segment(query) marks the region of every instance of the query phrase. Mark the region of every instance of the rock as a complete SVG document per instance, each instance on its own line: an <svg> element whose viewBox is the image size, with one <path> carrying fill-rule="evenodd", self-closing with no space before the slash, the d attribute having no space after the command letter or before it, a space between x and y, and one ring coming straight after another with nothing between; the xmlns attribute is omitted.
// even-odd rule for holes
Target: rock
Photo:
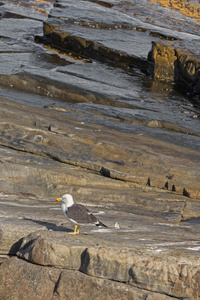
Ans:
<svg viewBox="0 0 200 300"><path fill-rule="evenodd" d="M200 61L198 56L193 54L193 55L188 52L178 49L176 49L176 53L178 65L178 70L176 76L177 76L177 80L180 80L186 84L190 90L196 94L199 93L200 89L199 90L200 82L199 69L200 65Z"/></svg>
<svg viewBox="0 0 200 300"><path fill-rule="evenodd" d="M148 65L147 61L149 42L152 42L159 49L153 57L157 56L156 64L160 65L154 73L156 78L165 78L172 79L174 75L174 62L176 59L173 48L158 46L160 38L167 40L193 38L188 36L186 38L182 32L177 32L173 31L168 28L156 27L149 23L145 22L141 22L138 18L124 14L115 2L109 9L102 3L93 3L85 1L83 6L82 1L77 1L76 4L58 0L51 11L48 19L44 23L44 32L43 41L67 53L71 53L98 60L105 63L116 63L121 66L126 65L141 68L145 73ZM131 11L133 5L129 4L129 9L125 8L125 11ZM146 6L145 9L152 14L151 8ZM41 37L36 37L36 40L41 40ZM134 5L134 12L138 7ZM139 47L135 46L138 42ZM147 39L147 33L149 36Z"/></svg>
<svg viewBox="0 0 200 300"><path fill-rule="evenodd" d="M103 296L104 298L109 300L116 299L123 299L127 300L132 299L144 300L145 298L151 300L168 300L169 298L168 296L159 294L146 292L145 290L140 290L136 288L133 288L124 284L113 281L110 281L98 278L87 276L83 274L76 272L72 274L66 271L61 274L60 282L56 291L59 295L54 295L53 299L87 299L87 297L101 300ZM66 288L66 281L68 284L68 288Z"/></svg>
<svg viewBox="0 0 200 300"><path fill-rule="evenodd" d="M35 224L34 225L30 222L26 221L22 221L20 217L18 218L14 218L6 216L4 217L0 217L1 222L0 231L0 252L1 254L5 254L14 255L18 250L22 242L22 238L28 234L34 231L41 229L45 229L45 227Z"/></svg>
<svg viewBox="0 0 200 300"><path fill-rule="evenodd" d="M24 299L24 300L28 298L37 300L42 299L51 299L53 294L56 283L59 279L60 271L55 269L46 268L42 268L39 266L25 263L25 262L14 257L3 262L0 269L0 275L2 283L0 287L0 296L2 300L10 298L14 300L20 299Z"/></svg>
<svg viewBox="0 0 200 300"><path fill-rule="evenodd" d="M194 0L188 3L183 0L178 0L175 2L171 2L159 0L155 0L151 2L154 2L159 3L163 6L173 10L181 13L194 19L200 20L198 12L199 10L199 2Z"/></svg>
<svg viewBox="0 0 200 300"><path fill-rule="evenodd" d="M145 300L145 299L152 300L167 300L172 298L164 295L153 293L142 290L120 283L103 279L88 276L77 271L61 270L49 267L43 267L29 263L23 260L14 257L3 262L0 269L1 282L6 284L0 284L0 296L2 300L5 300L11 297L14 300L20 299L24 300L28 298L36 300L44 299L45 300L52 300L77 299L84 300L89 298L99 300L103 297L108 300L117 299L115 300L121 299L128 300L132 299Z"/></svg>
<svg viewBox="0 0 200 300"><path fill-rule="evenodd" d="M189 46L184 49L184 47L180 41L180 49L178 48L177 43L171 43L170 47L166 42L152 42L152 48L148 55L148 59L150 63L149 67L155 79L161 79L174 80L178 84L182 83L184 86L184 90L188 89L191 93L198 94L200 90L200 80L199 76L200 56L190 53Z"/></svg>
<svg viewBox="0 0 200 300"><path fill-rule="evenodd" d="M198 218L199 214L199 208L200 210L199 203L198 201L190 201L188 198L188 201L187 201L183 211L182 219L185 220L190 219L192 215L192 218Z"/></svg>
<svg viewBox="0 0 200 300"><path fill-rule="evenodd" d="M147 289L159 293L168 295L172 297L194 299L198 298L200 290L200 286L198 285L200 273L200 267L195 262L185 261L184 258L175 259L171 257L159 257L149 255L146 253L136 253L133 251L120 249L120 251L114 250L108 251L108 249L101 249L97 250L88 248L81 269L85 273L91 276L95 276L107 278L114 280L125 282L137 287ZM188 278L194 278L191 280Z"/></svg>
<svg viewBox="0 0 200 300"><path fill-rule="evenodd" d="M117 247L117 243L113 241L111 245L109 240L106 241L101 235L99 240L93 235L88 239L87 235L80 235L76 237L59 232L45 232L41 231L24 238L19 250L18 256L32 263L41 265L67 269L79 270L83 273L93 277L97 277L128 284L141 289L147 289L152 292L168 295L176 298L197 299L200 291L199 281L200 271L200 266L195 255L189 255L183 250L175 257L171 255L174 252L169 250L164 255L159 251L152 252L148 251L148 247L132 247L130 242L123 246ZM104 235L107 234L105 229Z"/></svg>
<svg viewBox="0 0 200 300"><path fill-rule="evenodd" d="M55 236L52 242L51 236L51 232L44 236L36 232L24 238L20 247L18 254L18 256L23 258L35 264L46 266L52 266L58 268L62 268L79 270L81 263L81 257L86 247L79 245L71 246L65 242L67 242L67 234L65 239L58 233L56 237Z"/></svg>
<svg viewBox="0 0 200 300"><path fill-rule="evenodd" d="M78 119L67 116L59 116L56 122L56 127L50 127L57 113L49 111L43 111L39 109L13 104L1 99L1 109L2 121L0 125L1 136L0 143L2 146L11 148L20 151L22 156L24 152L36 155L35 160L36 165L31 163L28 168L28 158L27 156L26 168L21 172L19 164L15 164L3 162L2 166L7 177L12 168L17 170L18 184L10 184L16 193L18 185L23 185L23 189L27 188L24 182L29 181L29 173L31 178L36 180L36 185L42 189L42 183L46 193L46 184L54 190L56 181L53 177L55 173L52 168L61 166L54 161L63 163L59 175L63 182L69 178L68 182L75 184L78 180L72 180L73 174L72 170L76 171L76 167L80 167L84 170L90 170L100 175L102 167L108 170L110 178L117 179L115 182L96 175L95 186L102 182L108 186L109 184L117 186L127 186L126 182L131 182L146 185L148 178L151 178L151 187L157 187L163 189L167 180L170 191L174 184L176 193L183 194L184 188L190 197L200 198L198 176L199 178L199 152L167 143L147 136L143 137L135 133L121 132L112 128L108 130L106 126L94 124L81 125ZM94 182L94 174L87 174L87 177L78 176L79 185ZM51 176L47 175L44 177L43 169L47 167L42 165L42 160L46 162L49 167L48 171ZM42 179L37 176L33 176L28 172L41 173ZM27 185L28 189L23 191L33 193L34 191L30 191L31 187ZM185 165L189 165L190 169L185 173ZM24 113L24 117L19 117L21 109ZM36 162L39 158L41 162L38 167ZM49 159L41 159L42 156L50 158ZM79 171L75 174L80 174L83 172ZM53 193L48 188L49 194ZM11 121L7 121L9 115ZM66 168L62 167L64 162ZM7 185L10 183L2 181ZM38 190L38 195L42 193ZM118 142L120 138L120 145Z"/></svg>
<svg viewBox="0 0 200 300"><path fill-rule="evenodd" d="M161 43L157 42L152 42L152 48L148 55L148 57L149 61L154 65L152 66L153 70L152 71L154 78L159 79L168 79L173 80L174 78L175 67L177 58L175 54L175 51L173 47L166 46Z"/></svg>
<svg viewBox="0 0 200 300"><path fill-rule="evenodd" d="M198 59L179 49L199 49L198 36L193 34L194 23L187 20L179 25L173 22L172 30L155 25L152 16L158 21L162 19L149 2L148 6L136 1L134 5L128 3L57 0L48 18L44 14L34 13L36 6L27 5L25 10L19 1L0 3L1 40L0 45L2 49L0 82L1 86L0 111L0 162L1 166L0 181L0 279L0 299L103 299L136 299L140 300L199 299L199 220L200 214L198 202L200 198L199 179L199 149L198 110L193 106L188 117L180 110L185 107L185 97L182 105L179 100L174 103L178 108L175 112L163 104L175 96L172 81L162 83L145 78L148 73L147 66L153 62L156 76L173 76L189 83L195 91L199 88ZM85 205L107 225L106 229L81 226L80 235L70 235L73 225L65 219L55 199L66 192L72 194L77 202ZM66 52L65 56L61 53L34 43L34 33L37 41L48 43ZM152 40L155 46L149 55L151 62L146 61ZM144 8L150 15L142 21ZM51 1L37 5L46 8ZM179 32L173 29L187 29L191 32ZM44 37L39 36L44 23ZM160 37L166 42L160 44ZM167 21L173 21L171 15ZM17 256L9 259L5 256Z"/></svg>

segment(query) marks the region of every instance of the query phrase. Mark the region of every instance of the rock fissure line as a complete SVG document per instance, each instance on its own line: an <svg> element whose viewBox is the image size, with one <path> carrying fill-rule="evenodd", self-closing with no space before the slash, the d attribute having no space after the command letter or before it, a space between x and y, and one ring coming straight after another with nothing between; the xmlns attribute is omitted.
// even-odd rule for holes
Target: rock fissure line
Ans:
<svg viewBox="0 0 200 300"><path fill-rule="evenodd" d="M59 277L55 284L55 285L53 292L53 296L55 293L58 294L58 291L57 291L61 278L62 274L62 270L59 275Z"/></svg>
<svg viewBox="0 0 200 300"><path fill-rule="evenodd" d="M142 291L144 291L152 293L152 292L156 294L157 295L161 295L161 293L154 290L153 291L150 289L145 288L143 287L144 288L139 287L136 285L134 285L133 283L129 286L132 286L141 290ZM167 296L171 298L169 299L178 299L182 300L187 298L180 297L176 297L171 295L172 294L166 293L162 293L162 295L166 295ZM148 300L148 294L147 297L145 300L147 299Z"/></svg>
<svg viewBox="0 0 200 300"><path fill-rule="evenodd" d="M1 146L16 150L17 151L27 153L35 154L35 155L47 157L64 164L68 164L73 166L77 166L82 168L93 172L98 175L110 178L111 179L117 180L125 182L129 182L137 185L144 186L145 186L145 184L141 184L132 178L126 179L120 178L121 176L136 177L135 175L131 175L114 170L110 170L99 165L89 165L85 163L76 162L60 158L61 157L54 154L46 152L33 151L24 149L20 149L20 148L13 145L9 145L3 144L1 142ZM189 194L185 188L183 188L183 192L182 194L176 191L174 184L172 187L172 192L177 194L178 195L182 195L188 198L189 197L190 198ZM154 188L164 190L166 190L165 186L163 183L163 188L161 188L157 186L152 186L151 183L151 178L148 178L147 181L146 185L150 188ZM167 191L171 192L167 189L166 193Z"/></svg>
<svg viewBox="0 0 200 300"><path fill-rule="evenodd" d="M153 292L159 295L160 295L160 292L155 291L157 290L153 290L146 288L142 288L132 282L130 285L129 280L128 281L124 281L111 278L106 278L103 276L94 275L88 274L89 273L83 271L70 268L64 268L64 270L68 270L72 272L79 272L84 274L85 276L93 278L97 278L108 281L112 282L116 282L122 284L127 285L131 287L134 287L142 291L149 292ZM29 264L37 265L42 267L55 268L55 266L49 265L45 265L30 261L31 260L24 258L26 257L21 257L16 255L17 258L27 262ZM63 271L61 271L57 280L54 287L53 294L57 293L57 291L61 278ZM175 297L170 294L166 293L162 293L174 299L182 299L182 297ZM87 251L87 248L84 248L86 249L82 252ZM32 242L34 241L30 241L30 243ZM132 265L131 269L133 267ZM14 254L13 256L15 256Z"/></svg>
<svg viewBox="0 0 200 300"><path fill-rule="evenodd" d="M186 208L187 202L187 200L186 200L182 208L180 220L181 221L179 222L184 221L184 212Z"/></svg>

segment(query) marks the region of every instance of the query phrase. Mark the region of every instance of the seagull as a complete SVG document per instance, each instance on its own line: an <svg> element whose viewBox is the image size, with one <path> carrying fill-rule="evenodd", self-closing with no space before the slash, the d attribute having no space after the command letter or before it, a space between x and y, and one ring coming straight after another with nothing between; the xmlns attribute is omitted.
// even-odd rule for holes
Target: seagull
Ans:
<svg viewBox="0 0 200 300"><path fill-rule="evenodd" d="M73 198L70 194L64 194L61 198L57 198L56 201L58 202L62 201L61 208L65 217L70 221L75 224L74 232L70 232L73 234L78 234L79 232L80 225L83 225L92 224L97 226L108 227L101 222L84 206L80 204L74 203Z"/></svg>

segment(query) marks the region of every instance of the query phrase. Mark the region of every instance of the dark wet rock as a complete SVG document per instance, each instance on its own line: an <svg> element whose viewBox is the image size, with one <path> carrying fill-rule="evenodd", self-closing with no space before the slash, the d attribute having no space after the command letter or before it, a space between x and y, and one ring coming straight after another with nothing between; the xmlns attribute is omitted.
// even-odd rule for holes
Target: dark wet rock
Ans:
<svg viewBox="0 0 200 300"><path fill-rule="evenodd" d="M177 79L185 83L190 91L196 94L199 94L200 88L200 74L199 76L200 63L199 56L176 49L177 60L178 66L178 71L176 75Z"/></svg>
<svg viewBox="0 0 200 300"><path fill-rule="evenodd" d="M151 121L147 123L147 126L154 128L161 128L167 130L171 130L175 132L181 132L187 134L200 136L200 134L194 131L186 129L186 128L179 126L176 125L172 123L164 121L155 120L151 120Z"/></svg>
<svg viewBox="0 0 200 300"><path fill-rule="evenodd" d="M32 2L26 1L26 0L22 2L23 1L14 0L16 1L2 1L0 7L0 12L2 17L6 19L8 18L12 19L12 21L16 19L22 19L39 20L41 21L46 19L46 17L50 9L50 6L54 1L55 0L38 1L33 0Z"/></svg>
<svg viewBox="0 0 200 300"><path fill-rule="evenodd" d="M39 19L35 20L28 18L19 22L13 17L9 19L2 19L2 24L1 31L4 36L2 40L2 46L5 51L2 53L0 82L2 86L14 90L9 92L12 94L19 90L24 92L18 101L33 103L41 106L43 102L45 107L49 109L53 109L65 112L76 111L83 114L87 111L91 117L97 116L101 118L112 119L125 123L155 127L151 126L154 121L157 120L158 128L180 132L180 129L186 133L194 133L183 126L196 128L196 133L198 130L195 120L199 116L190 108L191 116L188 115L189 123L185 121L177 110L173 111L168 115L163 112L169 108L156 105L156 113L149 103L148 99L153 97L152 94L157 93L157 97L168 96L171 102L171 92L173 88L173 84L170 86L155 82L149 83L146 77L142 77L130 68L127 63L121 65L122 69L99 63L94 59L77 59L79 55L62 57L33 43L33 32L42 31L42 23ZM127 37L125 33L136 32L138 39L137 47L131 47L123 46L115 39L116 47L110 47L109 55L119 47L123 47L119 52L122 57L125 52L136 52L136 56L140 61L144 59L141 55L143 50L145 53L145 61L147 60L147 55L151 47L152 36L156 37L156 41L160 40L159 32L165 40L164 33L165 29L151 24L142 22L136 18L133 19L127 16L127 22L138 25L128 28L115 28L121 30L123 38ZM123 9L124 4L119 3L108 15L116 14ZM78 20L69 24L77 28L82 27L87 31L87 25L77 24ZM179 37L184 38L193 39L191 34L178 33ZM56 17L52 17L47 21L64 22ZM139 42L143 36L144 43L148 42L148 49ZM8 36L8 28L10 33L16 31L16 38ZM10 10L12 13L17 9L17 5L11 5ZM71 3L67 10L73 9L77 4ZM119 23L123 21L125 14L121 12ZM174 126L174 120L178 121L178 127ZM94 7L97 9L101 4L97 3ZM81 105L74 106L81 103L88 104L81 107ZM38 95L44 97L40 102ZM30 92L28 99L25 92ZM167 122L172 124L172 126L166 126ZM127 110L118 110L117 108L124 108ZM56 103L52 106L51 100ZM112 23L108 18L107 23ZM109 43L114 43L112 38ZM177 32L171 32L176 36ZM189 144L195 145L195 141ZM114 106L116 109L109 109ZM98 33L102 29L97 29ZM146 92L150 90L150 95ZM12 52L16 52L14 56ZM154 99L156 103L158 99ZM158 119L157 113L160 115ZM194 118L191 123L192 116ZM166 139L163 134L163 139ZM152 85L150 89L149 84Z"/></svg>
<svg viewBox="0 0 200 300"><path fill-rule="evenodd" d="M77 32L77 26L70 26L70 29L66 23L66 28L67 32L63 34L63 24L59 25L62 28L60 32L56 27L48 25L50 24L45 24L45 34L48 38L49 42L52 46L60 49L69 53L71 51L76 54L80 55L84 57L88 57L106 63L118 63L122 65L127 64L130 66L136 66L143 70L147 70L147 59L145 58L149 47L146 47L146 43L143 44L140 49L138 54L136 49L134 48L134 44L130 45L130 49L135 49L134 53L123 52L123 43L127 42L122 40L123 35L123 31L120 29L115 29L114 33L108 29L97 33L91 28L81 28L81 30ZM114 39L113 34L117 37L121 36L121 48L117 49L118 45L112 45L113 48L111 48L111 44L109 45L108 41ZM139 39L140 34L135 31L133 33L138 35ZM88 37L96 36L96 40ZM51 27L52 32L49 34L49 27ZM141 53L141 49L143 49L144 53ZM130 40L132 36L130 33ZM140 58L142 55L143 59ZM48 31L46 28L48 26ZM146 36L145 39L146 42Z"/></svg>
<svg viewBox="0 0 200 300"><path fill-rule="evenodd" d="M190 92L195 94L199 94L199 73L200 61L198 56L187 51L182 49L178 49L177 44L171 44L171 47L165 43L157 43L153 42L152 48L148 56L149 61L152 63L151 67L153 75L156 79L166 79L173 80L176 82L180 82L185 85L185 89L187 88ZM182 48L181 43L179 48Z"/></svg>
<svg viewBox="0 0 200 300"><path fill-rule="evenodd" d="M145 72L149 71L156 79L174 80L183 82L188 80L194 82L192 90L198 93L199 89L198 78L198 60L193 62L188 58L183 57L183 53L179 54L179 47L183 47L187 50L187 44L183 45L180 41L191 40L195 38L192 34L185 34L181 32L173 32L168 29L159 28L152 25L143 23L136 18L125 15L112 7L109 9L97 2L86 2L78 1L76 4L63 1L56 1L47 21L44 24L44 41L57 48L67 53L71 52L77 55L94 59L106 63L117 63L122 66L125 64L129 67L136 67ZM159 38L166 40L178 40L177 45L172 43L172 47L167 44L160 43ZM149 52L151 45L152 42L152 50ZM149 63L147 62L147 56Z"/></svg>
<svg viewBox="0 0 200 300"><path fill-rule="evenodd" d="M132 16L126 15L116 9L108 8L97 2L85 1L84 3L80 1L73 3L62 1L57 1L50 13L48 19L44 24L44 41L59 49L68 53L71 51L75 54L92 58L102 62L124 64L137 67L147 72L147 56L151 46L151 41L159 41L160 37L168 39L171 38L176 39L176 34L169 30L158 28L152 25L142 22L138 19Z"/></svg>

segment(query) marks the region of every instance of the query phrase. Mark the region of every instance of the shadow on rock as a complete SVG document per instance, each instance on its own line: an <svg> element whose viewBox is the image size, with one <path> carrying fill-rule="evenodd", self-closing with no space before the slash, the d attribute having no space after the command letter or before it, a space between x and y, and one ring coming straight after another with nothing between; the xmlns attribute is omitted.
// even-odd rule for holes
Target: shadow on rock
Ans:
<svg viewBox="0 0 200 300"><path fill-rule="evenodd" d="M90 265L90 258L87 247L81 254L81 265L79 271L83 273L87 274L89 263Z"/></svg>
<svg viewBox="0 0 200 300"><path fill-rule="evenodd" d="M36 220L28 218L24 218L24 220L33 222L42 226L45 226L48 230L57 231L62 231L71 232L74 231L70 229L62 226L58 226L54 223L46 222L38 220Z"/></svg>
<svg viewBox="0 0 200 300"><path fill-rule="evenodd" d="M10 255L16 255L16 254L19 250L22 244L23 240L23 238L20 238L19 240L12 245L8 253Z"/></svg>

